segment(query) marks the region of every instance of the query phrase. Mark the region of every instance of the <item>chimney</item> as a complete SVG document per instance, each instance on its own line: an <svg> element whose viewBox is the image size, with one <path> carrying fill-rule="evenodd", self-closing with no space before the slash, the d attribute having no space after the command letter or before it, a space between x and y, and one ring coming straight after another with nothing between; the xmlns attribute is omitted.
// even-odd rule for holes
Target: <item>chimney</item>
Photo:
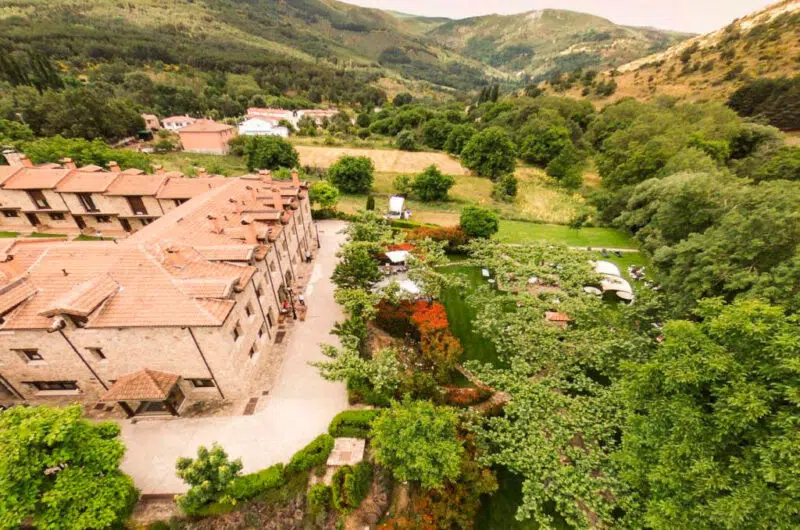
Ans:
<svg viewBox="0 0 800 530"><path fill-rule="evenodd" d="M248 244L254 244L252 245L258 244L258 236L257 229L255 223L251 222L245 225L245 242Z"/></svg>
<svg viewBox="0 0 800 530"><path fill-rule="evenodd" d="M298 171L296 169L292 169L291 173L291 177L292 183L295 186L300 186L300 182L299 175Z"/></svg>
<svg viewBox="0 0 800 530"><path fill-rule="evenodd" d="M224 231L221 224L220 221L216 215L211 213L206 216L211 222L212 226L211 231L214 233L220 234Z"/></svg>
<svg viewBox="0 0 800 530"><path fill-rule="evenodd" d="M116 161L109 161L107 165L110 172L119 172L121 169L119 165Z"/></svg>
<svg viewBox="0 0 800 530"><path fill-rule="evenodd" d="M280 190L277 188L272 188L273 202L273 207L279 211L283 210L283 203Z"/></svg>
<svg viewBox="0 0 800 530"><path fill-rule="evenodd" d="M156 174L163 174L164 172L163 166L159 164L156 164L152 166L155 171Z"/></svg>
<svg viewBox="0 0 800 530"><path fill-rule="evenodd" d="M200 167L197 168L198 177L205 177L207 176L207 172L206 168Z"/></svg>
<svg viewBox="0 0 800 530"><path fill-rule="evenodd" d="M22 156L20 153L13 149L8 149L3 151L3 155L10 166L15 167L22 167L23 165L21 158Z"/></svg>
<svg viewBox="0 0 800 530"><path fill-rule="evenodd" d="M259 170L258 173L262 181L267 182L265 183L270 183L272 182L271 171L269 170Z"/></svg>
<svg viewBox="0 0 800 530"><path fill-rule="evenodd" d="M20 153L19 158L21 165L27 168L33 168L34 166L33 162L25 155Z"/></svg>
<svg viewBox="0 0 800 530"><path fill-rule="evenodd" d="M67 169L76 169L76 165L74 161L70 158L66 157L59 160L59 162Z"/></svg>

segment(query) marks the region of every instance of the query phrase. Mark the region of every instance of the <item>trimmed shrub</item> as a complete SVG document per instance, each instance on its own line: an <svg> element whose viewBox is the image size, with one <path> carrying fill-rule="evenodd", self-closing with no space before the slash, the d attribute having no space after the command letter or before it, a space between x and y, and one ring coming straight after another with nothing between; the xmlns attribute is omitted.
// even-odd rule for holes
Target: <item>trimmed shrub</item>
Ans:
<svg viewBox="0 0 800 530"><path fill-rule="evenodd" d="M325 463L333 448L334 442L333 437L327 434L321 434L305 447L293 455L290 463L286 466L285 471L288 474L309 470L314 467Z"/></svg>
<svg viewBox="0 0 800 530"><path fill-rule="evenodd" d="M332 488L322 483L318 483L311 487L308 493L308 502L311 513L316 515L327 511L331 503L332 495Z"/></svg>
<svg viewBox="0 0 800 530"><path fill-rule="evenodd" d="M351 405L362 403L380 407L385 407L390 405L390 397L382 393L376 391L371 385L368 380L359 378L352 378L347 381L348 401Z"/></svg>
<svg viewBox="0 0 800 530"><path fill-rule="evenodd" d="M375 417L380 413L376 410L352 410L339 413L332 421L328 430L329 434L334 437L344 437L367 438L371 428L371 423Z"/></svg>
<svg viewBox="0 0 800 530"><path fill-rule="evenodd" d="M372 479L372 465L367 462L361 462L354 467L350 466L343 466L334 473L332 480L332 494L333 504L336 509L342 512L347 513L356 509L361 503L367 495Z"/></svg>
<svg viewBox="0 0 800 530"><path fill-rule="evenodd" d="M283 486L286 481L284 475L284 465L279 463L257 472L237 477L234 481L229 490L231 496L238 500L246 500L257 496L269 490Z"/></svg>

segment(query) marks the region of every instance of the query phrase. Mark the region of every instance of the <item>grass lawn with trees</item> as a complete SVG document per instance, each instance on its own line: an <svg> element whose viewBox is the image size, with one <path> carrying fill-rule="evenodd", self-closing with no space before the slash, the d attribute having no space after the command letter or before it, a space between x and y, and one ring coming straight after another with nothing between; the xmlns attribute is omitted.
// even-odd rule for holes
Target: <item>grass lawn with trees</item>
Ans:
<svg viewBox="0 0 800 530"><path fill-rule="evenodd" d="M499 233L496 238L509 243L522 243L538 241L545 241L578 247L615 248L634 249L638 247L629 236L618 230L611 228L588 227L576 230L564 225L540 224L521 221L501 220Z"/></svg>

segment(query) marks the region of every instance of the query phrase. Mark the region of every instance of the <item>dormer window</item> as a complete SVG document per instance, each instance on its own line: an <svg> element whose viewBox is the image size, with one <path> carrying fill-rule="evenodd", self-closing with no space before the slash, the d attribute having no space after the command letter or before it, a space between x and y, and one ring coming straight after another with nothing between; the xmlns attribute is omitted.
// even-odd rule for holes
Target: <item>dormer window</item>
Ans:
<svg viewBox="0 0 800 530"><path fill-rule="evenodd" d="M38 190L31 190L27 192L29 196L33 202L37 209L50 209L50 206L44 195L42 191Z"/></svg>

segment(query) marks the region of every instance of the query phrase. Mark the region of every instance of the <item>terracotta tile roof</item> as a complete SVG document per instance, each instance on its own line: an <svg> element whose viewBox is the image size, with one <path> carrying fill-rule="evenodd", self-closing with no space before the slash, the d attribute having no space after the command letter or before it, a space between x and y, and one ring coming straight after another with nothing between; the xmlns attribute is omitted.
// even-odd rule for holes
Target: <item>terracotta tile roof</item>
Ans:
<svg viewBox="0 0 800 530"><path fill-rule="evenodd" d="M50 327L53 319L40 313L46 313L72 291L76 308L84 310L105 292L100 286L84 291L86 282L92 282L99 278L108 277L119 285L119 289L89 315L86 324L86 328L118 327L219 326L225 318L219 316L220 312L211 313L206 306L180 290L174 282L175 278L149 253L135 245L122 246L109 242L63 242L47 245L33 260L29 259L26 279L40 290L9 314L0 329L45 329ZM221 271L221 278L239 281L244 271L239 268ZM42 249L35 247L29 249L22 247L15 255L14 263L23 254ZM208 270L204 277L215 277ZM185 279L193 278L190 274L186 274ZM84 293L84 297L73 295Z"/></svg>
<svg viewBox="0 0 800 530"><path fill-rule="evenodd" d="M23 168L4 181L2 187L5 189L15 190L34 189L52 189L68 174L72 171L71 169Z"/></svg>
<svg viewBox="0 0 800 530"><path fill-rule="evenodd" d="M230 130L234 128L233 126L212 121L202 120L204 121L198 121L179 130L179 134L188 133L220 132Z"/></svg>
<svg viewBox="0 0 800 530"><path fill-rule="evenodd" d="M4 314L14 307L26 300L35 294L37 290L35 286L23 278L21 278L1 288L0 289L0 315Z"/></svg>
<svg viewBox="0 0 800 530"><path fill-rule="evenodd" d="M211 316L215 318L222 324L234 306L236 301L230 300L213 299L209 298L210 299L201 299L197 300L197 304L203 307Z"/></svg>
<svg viewBox="0 0 800 530"><path fill-rule="evenodd" d="M147 174L134 175L121 173L108 188L106 192L107 195L126 196L141 196L156 195L166 179L166 176L157 174L153 175L145 175Z"/></svg>
<svg viewBox="0 0 800 530"><path fill-rule="evenodd" d="M70 193L101 193L106 191L113 181L117 178L120 173L116 172L87 172L82 169L71 173L55 186L56 191Z"/></svg>
<svg viewBox="0 0 800 530"><path fill-rule="evenodd" d="M12 166L0 165L0 186L9 178L24 168L21 166Z"/></svg>
<svg viewBox="0 0 800 530"><path fill-rule="evenodd" d="M88 316L104 301L115 294L119 289L119 284L106 274L88 280L74 287L38 314L45 316L54 316L60 314L66 314L84 317Z"/></svg>
<svg viewBox="0 0 800 530"><path fill-rule="evenodd" d="M569 316L563 313L547 311L545 315L546 320L553 322L571 322L573 319Z"/></svg>
<svg viewBox="0 0 800 530"><path fill-rule="evenodd" d="M79 168L79 171L86 172L99 172L104 171L103 167L97 165L91 164L89 165L83 166Z"/></svg>
<svg viewBox="0 0 800 530"><path fill-rule="evenodd" d="M127 169L122 171L121 173L128 175L141 175L146 173L142 170L137 168L129 168Z"/></svg>
<svg viewBox="0 0 800 530"><path fill-rule="evenodd" d="M234 280L230 279L219 279L213 278L211 279L195 279L177 280L173 283L184 293L194 298L227 298L233 291Z"/></svg>
<svg viewBox="0 0 800 530"><path fill-rule="evenodd" d="M192 123L196 121L196 119L185 115L180 116L172 116L162 119L162 123L166 123L177 122L179 123L184 121Z"/></svg>
<svg viewBox="0 0 800 530"><path fill-rule="evenodd" d="M210 261L248 261L252 258L257 245L219 245L215 246L196 246L194 247L202 257Z"/></svg>
<svg viewBox="0 0 800 530"><path fill-rule="evenodd" d="M134 401L165 400L181 378L177 375L146 369L141 371L125 375L116 380L109 390L101 396L100 401Z"/></svg>
<svg viewBox="0 0 800 530"><path fill-rule="evenodd" d="M199 260L179 267L171 267L167 266L166 269L177 278L182 279L224 279L232 282L235 281L238 289L244 288L246 284L255 273L256 271L255 267L238 265L220 262L210 262L203 260Z"/></svg>
<svg viewBox="0 0 800 530"><path fill-rule="evenodd" d="M228 180L224 177L209 177L189 178L183 177L181 178L170 178L159 191L156 197L159 199L189 199L224 184Z"/></svg>

